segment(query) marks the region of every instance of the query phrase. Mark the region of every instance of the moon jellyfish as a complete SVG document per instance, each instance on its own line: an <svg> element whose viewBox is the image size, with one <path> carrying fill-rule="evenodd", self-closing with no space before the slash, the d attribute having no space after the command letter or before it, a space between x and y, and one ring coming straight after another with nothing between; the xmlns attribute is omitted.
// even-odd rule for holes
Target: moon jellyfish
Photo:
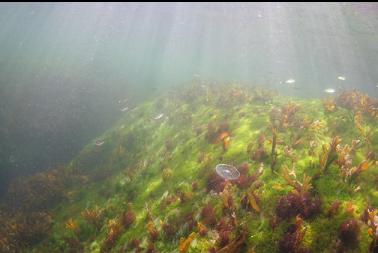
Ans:
<svg viewBox="0 0 378 253"><path fill-rule="evenodd" d="M218 164L215 169L216 169L217 174L223 178L227 180L235 180L239 178L240 174L240 173L234 166L225 164Z"/></svg>

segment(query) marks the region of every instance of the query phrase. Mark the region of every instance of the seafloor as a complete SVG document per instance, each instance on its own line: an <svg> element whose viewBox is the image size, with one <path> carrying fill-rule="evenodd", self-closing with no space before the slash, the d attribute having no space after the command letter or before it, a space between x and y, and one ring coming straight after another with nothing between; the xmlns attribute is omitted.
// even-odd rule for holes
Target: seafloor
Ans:
<svg viewBox="0 0 378 253"><path fill-rule="evenodd" d="M235 85L221 86L195 85L184 90L176 90L125 112L125 116L111 129L85 147L70 164L13 182L2 204L0 234L0 252L189 252L229 253L318 252L378 252L378 100L357 91L344 91L324 99L302 99L285 97L261 88L248 88ZM236 180L225 180L215 172L216 164L232 164L241 174Z"/></svg>

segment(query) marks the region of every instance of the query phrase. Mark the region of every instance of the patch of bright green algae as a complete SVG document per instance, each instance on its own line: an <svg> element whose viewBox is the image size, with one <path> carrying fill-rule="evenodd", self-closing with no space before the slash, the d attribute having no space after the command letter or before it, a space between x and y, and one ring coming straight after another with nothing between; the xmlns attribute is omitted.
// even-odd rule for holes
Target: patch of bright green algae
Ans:
<svg viewBox="0 0 378 253"><path fill-rule="evenodd" d="M249 175L263 165L264 173L260 178L262 185L258 191L261 213L241 208L241 199L248 190L233 186L232 194L237 222L247 228L246 247L252 252L278 252L278 243L283 237L288 226L293 223L293 219L282 221L276 226L272 226L278 199L293 190L280 175L282 166L294 168L298 179L302 179L303 174L315 176L319 170L319 156L323 144L328 144L335 135L341 136L343 145L361 137L348 110L341 107L332 112L325 111L321 100L303 100L278 96L257 97L254 91L237 87L208 88L207 92L200 92L201 86L186 91L161 97L142 105L131 111L111 129L98 138L105 142L99 147L90 142L66 169L88 178L83 185L77 185L67 191L69 197L53 210L54 224L49 237L29 252L72 252L72 248L65 238L70 237L66 222L71 219L77 222L79 229L79 242L85 252L135 252L127 247L133 238L140 240L141 247L147 248L150 241L147 225L149 215L158 233L158 238L154 243L156 252L179 252L180 238L187 238L191 232L198 232L186 252L208 252L209 248L216 247L216 228L210 228L206 236L199 236L197 225L189 230L185 217L191 214L196 222L202 222L201 210L209 202L215 207L218 221L224 216L222 209L222 197L207 191L209 177L218 163L227 163L238 165L244 162L249 162ZM303 222L306 231L302 244L315 252L333 252L341 223L350 218L358 219L368 205L378 207L377 166L373 165L354 182L343 182L337 164L332 164L322 176L312 183L314 190L322 202L320 215ZM288 129L277 132L280 142L277 146L278 160L274 173L270 170L272 132L269 127L271 110L286 105L289 101L299 106L298 117L309 122L320 121L320 128L313 130L309 125L303 129ZM109 234L109 222L120 218L127 209L127 203L132 203L136 219L130 227L125 229L109 249L104 250L103 246ZM228 122L231 142L225 151L220 142L210 143L207 138L208 123ZM82 212L96 207L103 209L101 230L96 231L83 219ZM262 161L254 161L246 148L251 144L255 146L261 133L265 135L264 148L268 156ZM296 159L294 163L285 153L285 146L290 146L299 130L304 141L292 149ZM361 223L360 252L366 252L371 239L367 236L367 226ZM168 239L162 230L162 224L175 223L176 235ZM334 217L328 217L327 213L333 201L342 201L340 210ZM366 157L366 144L357 152L355 162L359 163ZM310 141L316 141L312 156L308 147ZM377 119L365 122L376 130ZM234 88L242 94L232 96L228 92ZM167 196L177 198L169 204L165 204ZM353 211L345 211L349 202L353 203ZM376 148L378 139L376 133L372 142ZM161 119L153 119L161 113L165 114Z"/></svg>

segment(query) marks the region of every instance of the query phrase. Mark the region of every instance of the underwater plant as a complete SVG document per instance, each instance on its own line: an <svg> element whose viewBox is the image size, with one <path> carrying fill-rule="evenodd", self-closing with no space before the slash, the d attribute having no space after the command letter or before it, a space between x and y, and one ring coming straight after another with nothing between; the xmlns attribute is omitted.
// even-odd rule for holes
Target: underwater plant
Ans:
<svg viewBox="0 0 378 253"><path fill-rule="evenodd" d="M342 139L338 136L334 136L336 137L333 137L329 145L325 144L322 146L322 150L319 156L320 169L319 174L320 175L324 173L333 161L334 162L337 158L337 147L341 142Z"/></svg>
<svg viewBox="0 0 378 253"><path fill-rule="evenodd" d="M217 241L219 248L221 248L227 245L231 240L231 239L235 224L233 223L233 219L231 219L227 217L222 217L216 227L216 229L218 232L219 237Z"/></svg>
<svg viewBox="0 0 378 253"><path fill-rule="evenodd" d="M238 170L240 174L239 178L238 178L235 182L239 188L244 189L248 188L252 183L255 179L252 176L248 175L249 166L248 163L244 163L238 166Z"/></svg>
<svg viewBox="0 0 378 253"><path fill-rule="evenodd" d="M347 249L352 249L357 248L360 238L360 225L359 225L357 220L353 219L349 219L344 222L340 225L337 244L337 252L343 252Z"/></svg>
<svg viewBox="0 0 378 253"><path fill-rule="evenodd" d="M206 226L200 222L198 222L197 225L199 235L203 237L206 236L206 235L208 231L208 230Z"/></svg>
<svg viewBox="0 0 378 253"><path fill-rule="evenodd" d="M206 184L207 192L214 191L217 193L221 192L223 191L226 184L226 181L221 177L220 177L215 171L211 172L207 178Z"/></svg>
<svg viewBox="0 0 378 253"><path fill-rule="evenodd" d="M120 236L122 232L122 227L120 223L115 219L111 219L113 220L109 220L107 228L107 235L103 245L103 250L107 251L113 247Z"/></svg>
<svg viewBox="0 0 378 253"><path fill-rule="evenodd" d="M18 240L25 245L34 245L42 241L49 233L53 223L52 217L46 212L34 212L29 215L24 217L19 217L18 223L12 225L17 228L15 232Z"/></svg>
<svg viewBox="0 0 378 253"><path fill-rule="evenodd" d="M122 214L121 218L121 222L124 227L125 228L127 229L128 228L135 222L136 218L135 214L133 210L132 204L130 203L128 203L127 208L128 210L124 213Z"/></svg>
<svg viewBox="0 0 378 253"><path fill-rule="evenodd" d="M378 250L378 210L374 208L367 208L364 212L362 216L363 220L368 226L368 234L372 239L369 249L369 253L376 253Z"/></svg>
<svg viewBox="0 0 378 253"><path fill-rule="evenodd" d="M243 230L242 230L239 235L235 239L231 241L226 245L218 250L215 250L216 253L240 253L245 252L245 248L246 242L247 232Z"/></svg>
<svg viewBox="0 0 378 253"><path fill-rule="evenodd" d="M201 164L205 164L206 165L210 163L211 159L211 158L210 154L204 153L205 152L200 152L198 156L198 158L197 162Z"/></svg>
<svg viewBox="0 0 378 253"><path fill-rule="evenodd" d="M268 155L264 148L265 137L265 133L261 133L258 138L257 144L257 148L255 149L251 148L253 147L253 143L250 143L247 147L247 152L252 160L254 161L261 162L265 160L268 156Z"/></svg>
<svg viewBox="0 0 378 253"><path fill-rule="evenodd" d="M242 163L238 168L240 172L240 176L235 182L237 186L241 189L246 189L252 186L252 184L255 188L259 188L258 187L261 182L257 180L259 179L259 177L263 174L264 170L264 165L262 162L260 165L251 175L248 174L249 168L249 167L248 163Z"/></svg>
<svg viewBox="0 0 378 253"><path fill-rule="evenodd" d="M162 225L162 230L164 235L166 239L170 240L174 238L175 237L177 228L173 225L175 224L171 222L164 222Z"/></svg>
<svg viewBox="0 0 378 253"><path fill-rule="evenodd" d="M154 224L153 221L149 221L147 225L147 230L149 234L150 239L153 243L154 242L158 239L159 235L159 233Z"/></svg>
<svg viewBox="0 0 378 253"><path fill-rule="evenodd" d="M354 121L355 125L356 126L368 147L369 148L373 147L372 146L372 142L371 142L373 130L369 127L364 125L362 121L362 114L359 110L355 115L354 117Z"/></svg>
<svg viewBox="0 0 378 253"><path fill-rule="evenodd" d="M293 148L288 147L290 146L285 146L283 150L283 154L291 160L292 164L294 164L298 159L294 153L294 152Z"/></svg>
<svg viewBox="0 0 378 253"><path fill-rule="evenodd" d="M181 203L184 203L190 201L193 197L193 192L187 190L179 189L178 189L176 193L176 194L178 197Z"/></svg>
<svg viewBox="0 0 378 253"><path fill-rule="evenodd" d="M190 246L190 245L194 239L197 235L195 232L193 232L186 238L180 238L179 247L179 252L182 253L186 253L188 250Z"/></svg>
<svg viewBox="0 0 378 253"><path fill-rule="evenodd" d="M35 245L39 243L45 239L51 231L53 221L51 215L46 212L32 212L25 215L18 214L10 216L9 214L0 211L0 220L1 224L0 229L0 252L21 252L24 247L30 247Z"/></svg>
<svg viewBox="0 0 378 253"><path fill-rule="evenodd" d="M283 128L287 128L293 126L294 118L295 114L299 111L299 106L296 104L290 101L290 102L282 106L281 109L282 114L281 119L281 124Z"/></svg>
<svg viewBox="0 0 378 253"><path fill-rule="evenodd" d="M87 209L81 212L81 216L90 224L95 227L98 231L101 229L102 225L103 213L103 209L100 209L97 205L92 209Z"/></svg>
<svg viewBox="0 0 378 253"><path fill-rule="evenodd" d="M28 178L22 178L12 182L5 197L6 205L11 212L20 212L43 211L54 206L61 201L65 197L64 190L68 180L73 178L64 171L64 167L56 167L56 168L43 172L38 173Z"/></svg>
<svg viewBox="0 0 378 253"><path fill-rule="evenodd" d="M231 139L231 134L229 126L230 125L226 122L214 123L212 122L208 124L207 129L206 138L208 142L214 144L221 143L222 145L223 151L227 151L230 145Z"/></svg>
<svg viewBox="0 0 378 253"><path fill-rule="evenodd" d="M65 228L71 231L72 231L77 235L79 235L80 231L80 229L77 222L74 219L70 218L65 224Z"/></svg>
<svg viewBox="0 0 378 253"><path fill-rule="evenodd" d="M191 185L192 189L193 192L199 190L199 188L198 181L193 181Z"/></svg>
<svg viewBox="0 0 378 253"><path fill-rule="evenodd" d="M294 253L308 253L311 251L301 245L306 232L306 228L303 227L303 221L298 215L296 218L295 224L291 224L286 231L285 235L284 236L279 242L279 252L282 253L287 253L289 252Z"/></svg>
<svg viewBox="0 0 378 253"><path fill-rule="evenodd" d="M173 171L169 168L165 168L164 170L163 168L162 177L164 181L166 181L170 179L171 177L172 179Z"/></svg>
<svg viewBox="0 0 378 253"><path fill-rule="evenodd" d="M261 209L258 203L260 202L260 201L257 195L253 192L248 192L246 196L247 196L248 203L252 209L256 211L258 213L262 212L261 211Z"/></svg>
<svg viewBox="0 0 378 253"><path fill-rule="evenodd" d="M153 242L149 242L149 243L145 252L146 253L158 253L158 251L157 251Z"/></svg>
<svg viewBox="0 0 378 253"><path fill-rule="evenodd" d="M231 143L231 137L229 132L223 132L219 137L219 138L222 143L222 145L223 151L227 151L228 150Z"/></svg>
<svg viewBox="0 0 378 253"><path fill-rule="evenodd" d="M244 88L235 86L233 87L222 87L215 103L216 106L222 108L227 108L238 105L244 104L250 100L250 96L249 95Z"/></svg>
<svg viewBox="0 0 378 253"><path fill-rule="evenodd" d="M313 133L314 131L315 137L321 130L321 129L325 128L326 124L324 121L320 120L316 120L309 123L308 127Z"/></svg>
<svg viewBox="0 0 378 253"><path fill-rule="evenodd" d="M213 122L209 122L207 126L206 138L209 143L216 143L219 139L219 138L222 133L229 132L229 127L228 123L224 122L217 123Z"/></svg>
<svg viewBox="0 0 378 253"><path fill-rule="evenodd" d="M248 189L245 193L241 200L241 204L242 208L247 209L251 209L259 213L261 212L260 203L260 197L258 191L258 190L263 184L262 182L257 180L258 177L262 175L263 171L261 166L255 173L251 176L253 183L250 184Z"/></svg>
<svg viewBox="0 0 378 253"><path fill-rule="evenodd" d="M272 127L272 128L276 128L278 130L282 130L295 127L296 123L295 116L296 114L299 110L299 106L293 102L289 101L288 103L283 105L279 108L273 108L270 113L270 120Z"/></svg>
<svg viewBox="0 0 378 253"><path fill-rule="evenodd" d="M128 244L128 248L132 250L135 250L135 252L141 252L142 250L141 245L141 241L138 239L132 239Z"/></svg>
<svg viewBox="0 0 378 253"><path fill-rule="evenodd" d="M324 108L326 112L332 112L336 110L337 108L336 104L333 98L327 98L323 100L323 104L322 102Z"/></svg>
<svg viewBox="0 0 378 253"><path fill-rule="evenodd" d="M273 101L273 97L277 95L276 92L266 89L262 87L255 87L252 92L251 94L251 98L252 102L259 104L267 104L272 102Z"/></svg>
<svg viewBox="0 0 378 253"><path fill-rule="evenodd" d="M272 127L272 140L271 157L271 170L274 171L275 166L277 162L277 157L278 155L276 150L277 140L277 129L274 127Z"/></svg>
<svg viewBox="0 0 378 253"><path fill-rule="evenodd" d="M202 208L201 213L201 218L204 224L211 227L215 225L217 223L216 219L215 210L214 206L212 204L208 203Z"/></svg>
<svg viewBox="0 0 378 253"><path fill-rule="evenodd" d="M170 195L165 196L161 202L160 206L161 210L163 210L169 206L170 205L174 203L180 199L174 194L170 194Z"/></svg>
<svg viewBox="0 0 378 253"><path fill-rule="evenodd" d="M341 201L337 200L333 202L332 202L328 210L327 215L330 219L331 218L337 214L338 214L340 207L342 203Z"/></svg>
<svg viewBox="0 0 378 253"><path fill-rule="evenodd" d="M222 197L223 211L226 212L231 212L235 209L233 197L231 191L231 184L227 184L223 191L223 192L220 193L221 199Z"/></svg>
<svg viewBox="0 0 378 253"><path fill-rule="evenodd" d="M294 217L298 215L305 219L310 218L314 216L320 212L320 208L321 202L319 198L311 195L310 191L312 187L311 182L311 178L304 174L302 183L297 180L290 177L290 173L287 167L284 167L283 172L283 176L287 183L294 188L291 192L286 195L279 198L278 203L276 207L276 212L277 216L281 219L286 219Z"/></svg>
<svg viewBox="0 0 378 253"><path fill-rule="evenodd" d="M360 142L359 140L353 140L351 147L347 144L343 146L339 145L338 144L336 148L337 156L336 164L339 166L344 181L350 181L358 176L362 172L367 170L373 162L373 159L369 160L369 158L362 161L357 166L353 166L353 156Z"/></svg>
<svg viewBox="0 0 378 253"><path fill-rule="evenodd" d="M219 246L221 248L227 245L228 244L229 244L231 236L232 231L228 230L222 230L218 232L219 237L217 241L217 243Z"/></svg>
<svg viewBox="0 0 378 253"><path fill-rule="evenodd" d="M347 109L351 109L355 113L359 111L363 112L364 114L369 116L373 118L377 118L378 116L378 100L370 97L367 95L362 93L362 92L355 90L346 90L339 94L335 99L336 104Z"/></svg>
<svg viewBox="0 0 378 253"><path fill-rule="evenodd" d="M364 160L357 166L348 167L350 166L344 166L340 169L342 170L342 175L344 179L349 178L357 177L361 172L365 171L369 168L370 164L370 161L366 160Z"/></svg>
<svg viewBox="0 0 378 253"><path fill-rule="evenodd" d="M77 237L69 237L65 236L64 238L63 236L63 241L64 241L68 248L67 249L69 253L82 252L83 252L84 248L84 246L79 240Z"/></svg>
<svg viewBox="0 0 378 253"><path fill-rule="evenodd" d="M9 219L5 219L7 218L4 214L0 212L0 218L2 222L2 226L0 228L0 250L3 252L16 252L19 246L17 244L17 237L11 235L16 234L18 227L18 226L11 223Z"/></svg>

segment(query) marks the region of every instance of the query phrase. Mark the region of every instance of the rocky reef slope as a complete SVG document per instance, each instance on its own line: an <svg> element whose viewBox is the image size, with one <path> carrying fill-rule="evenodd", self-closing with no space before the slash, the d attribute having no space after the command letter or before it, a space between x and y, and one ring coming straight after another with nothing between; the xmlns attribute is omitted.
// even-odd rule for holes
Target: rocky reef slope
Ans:
<svg viewBox="0 0 378 253"><path fill-rule="evenodd" d="M196 252L232 253L313 252L377 252L378 224L378 101L357 91L346 91L330 98L307 100L284 97L268 90L230 85L225 86L195 85L184 90L177 90L128 111L114 127L86 146L70 164L14 182L8 193L0 214L3 225L0 229L0 252L7 252ZM238 178L227 180L215 172L216 164L229 164L239 171Z"/></svg>

